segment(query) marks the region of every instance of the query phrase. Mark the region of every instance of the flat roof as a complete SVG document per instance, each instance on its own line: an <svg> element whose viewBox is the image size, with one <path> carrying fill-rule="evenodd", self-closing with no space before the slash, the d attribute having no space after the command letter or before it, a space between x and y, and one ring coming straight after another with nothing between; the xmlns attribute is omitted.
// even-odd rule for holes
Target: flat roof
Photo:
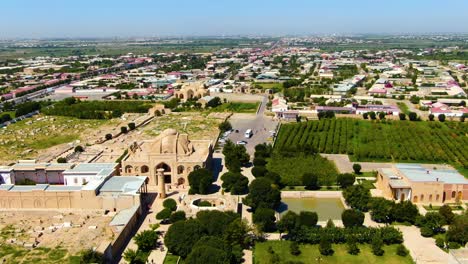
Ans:
<svg viewBox="0 0 468 264"><path fill-rule="evenodd" d="M111 226L125 226L130 220L139 208L139 205L135 205L135 206L119 211L113 218L109 224Z"/></svg>
<svg viewBox="0 0 468 264"><path fill-rule="evenodd" d="M396 168L406 177L411 181L418 182L434 182L438 181L449 184L468 184L468 180L462 175L457 171L453 169L442 169L432 170L424 167L420 164L395 164Z"/></svg>
<svg viewBox="0 0 468 264"><path fill-rule="evenodd" d="M139 191L140 187L144 184L147 178L146 176L115 176L110 178L103 184L99 190L101 192L111 192L120 193L135 194Z"/></svg>

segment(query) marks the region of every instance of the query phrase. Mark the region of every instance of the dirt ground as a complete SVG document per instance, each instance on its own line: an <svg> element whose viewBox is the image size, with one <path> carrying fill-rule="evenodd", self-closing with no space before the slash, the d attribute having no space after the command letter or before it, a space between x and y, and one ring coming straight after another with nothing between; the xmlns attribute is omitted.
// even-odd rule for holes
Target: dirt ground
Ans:
<svg viewBox="0 0 468 264"><path fill-rule="evenodd" d="M42 249L59 250L63 252L64 257L78 254L80 251L99 246L104 241L109 241L113 239L113 233L109 226L109 224L112 219L111 215L103 215L102 212L94 212L90 211L84 212L36 211L1 211L0 216L0 260L3 256L7 261L9 257L18 260L16 255L21 255L26 263L30 253L34 255L36 250L31 250L31 244L35 244L35 248Z"/></svg>

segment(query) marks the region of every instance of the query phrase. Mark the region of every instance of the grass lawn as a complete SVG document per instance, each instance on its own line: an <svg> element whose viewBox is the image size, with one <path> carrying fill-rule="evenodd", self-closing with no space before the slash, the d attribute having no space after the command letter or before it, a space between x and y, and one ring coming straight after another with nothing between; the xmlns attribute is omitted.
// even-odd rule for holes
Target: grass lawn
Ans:
<svg viewBox="0 0 468 264"><path fill-rule="evenodd" d="M40 115L35 117L23 120L4 128L0 129L0 162L5 163L25 158L29 158L37 156L37 151L49 148L64 143L68 143L81 138L86 133L112 121L108 120L84 120L68 117L55 116L53 117Z"/></svg>
<svg viewBox="0 0 468 264"><path fill-rule="evenodd" d="M398 106L401 111L402 112L407 115L408 115L410 111L409 112L409 107L405 104L407 103L401 102L397 102L397 104Z"/></svg>
<svg viewBox="0 0 468 264"><path fill-rule="evenodd" d="M178 259L179 259L179 256L176 256L168 253L165 258L164 260L164 264L176 264ZM179 263L183 263L182 261Z"/></svg>
<svg viewBox="0 0 468 264"><path fill-rule="evenodd" d="M375 171L372 171L368 172L360 172L360 174L355 174L356 177L374 177L374 179L377 175L377 172Z"/></svg>
<svg viewBox="0 0 468 264"><path fill-rule="evenodd" d="M6 260L6 263L14 264L15 263L55 263L59 264L64 263L79 263L79 257L75 257L69 256L67 250L60 248L48 248L40 247L30 250L19 246L7 244L0 245L0 259ZM78 258L78 262L76 262L76 258Z"/></svg>
<svg viewBox="0 0 468 264"><path fill-rule="evenodd" d="M329 160L318 155L298 155L294 157L284 157L280 154L275 153L272 158L269 159L267 166L269 170L277 173L281 176L283 184L291 186L302 186L302 174L312 172L318 174L319 184L322 186L330 185L330 186L335 184L338 172L333 162L329 161Z"/></svg>
<svg viewBox="0 0 468 264"><path fill-rule="evenodd" d="M268 89L277 88L281 90L283 87L283 83L277 82L273 82L269 83L265 82L257 82L252 84L253 87L260 86L261 86L262 89Z"/></svg>
<svg viewBox="0 0 468 264"><path fill-rule="evenodd" d="M236 102L228 102L230 103L225 103L210 110L212 112L226 112L245 113L256 113L257 110L259 105L259 102L254 103Z"/></svg>
<svg viewBox="0 0 468 264"><path fill-rule="evenodd" d="M437 206L431 205L433 206L424 205L426 206L423 206L426 210L431 211L438 211L441 207L442 206ZM459 205L455 204L446 204L450 206L452 210L463 210L463 207Z"/></svg>
<svg viewBox="0 0 468 264"><path fill-rule="evenodd" d="M271 263L272 255L268 251L268 247L271 246L274 252L279 255L280 263L284 263L287 261L298 261L305 264L319 263L316 258L321 257L321 264L331 263L362 264L370 263L389 264L409 264L413 262L410 256L403 257L396 255L396 249L397 245L383 246L385 253L383 256L377 256L373 255L369 246L370 245L358 245L361 251L359 255L351 255L347 253L345 244L335 244L332 246L335 253L331 256L321 256L318 249L318 245L300 245L301 254L298 256L294 256L290 254L289 241L270 241L262 243L257 243L254 250L254 263L257 264Z"/></svg>
<svg viewBox="0 0 468 264"><path fill-rule="evenodd" d="M358 180L359 185L360 184L367 189L375 189L376 187L374 185L375 181L365 180Z"/></svg>

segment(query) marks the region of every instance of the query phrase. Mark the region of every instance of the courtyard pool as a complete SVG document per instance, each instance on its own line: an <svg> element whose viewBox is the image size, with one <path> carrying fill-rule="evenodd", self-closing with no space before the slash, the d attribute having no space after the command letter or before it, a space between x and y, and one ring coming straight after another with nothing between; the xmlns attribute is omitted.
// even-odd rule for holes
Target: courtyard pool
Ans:
<svg viewBox="0 0 468 264"><path fill-rule="evenodd" d="M282 198L282 203L279 210L280 214L284 214L289 210L299 213L301 211L315 211L318 215L319 221L325 221L329 219L336 220L341 220L341 213L345 210L344 206L339 198L311 198Z"/></svg>

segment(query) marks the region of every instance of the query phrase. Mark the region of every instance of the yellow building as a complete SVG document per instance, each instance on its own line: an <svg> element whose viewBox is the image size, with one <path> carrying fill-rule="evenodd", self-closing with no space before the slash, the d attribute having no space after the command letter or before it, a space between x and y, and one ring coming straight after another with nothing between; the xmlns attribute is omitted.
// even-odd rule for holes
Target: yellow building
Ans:
<svg viewBox="0 0 468 264"><path fill-rule="evenodd" d="M432 165L416 164L397 164L390 168L378 169L377 182L377 188L382 191L384 198L391 199L398 201L410 200L414 203L429 204L464 202L468 200L468 180L466 179L454 169L440 168L436 168Z"/></svg>

